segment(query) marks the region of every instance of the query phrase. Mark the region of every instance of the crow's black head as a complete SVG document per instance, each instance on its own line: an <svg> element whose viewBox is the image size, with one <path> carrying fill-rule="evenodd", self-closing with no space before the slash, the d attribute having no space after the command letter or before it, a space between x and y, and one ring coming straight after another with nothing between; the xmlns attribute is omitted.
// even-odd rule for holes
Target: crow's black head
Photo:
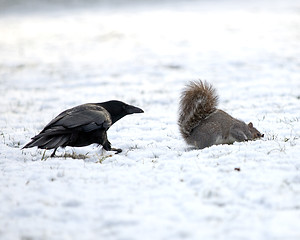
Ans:
<svg viewBox="0 0 300 240"><path fill-rule="evenodd" d="M141 109L137 107L130 105L127 104L123 102L115 100L114 100L106 102L100 103L98 104L103 107L109 112L111 116L112 124L114 123L123 117L130 114L137 113L141 113L145 112Z"/></svg>

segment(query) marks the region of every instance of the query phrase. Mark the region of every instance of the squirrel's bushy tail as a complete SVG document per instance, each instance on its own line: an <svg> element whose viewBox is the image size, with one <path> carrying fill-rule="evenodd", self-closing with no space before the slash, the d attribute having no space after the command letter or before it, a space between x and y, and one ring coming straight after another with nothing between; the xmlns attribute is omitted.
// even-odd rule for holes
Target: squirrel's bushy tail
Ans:
<svg viewBox="0 0 300 240"><path fill-rule="evenodd" d="M179 116L178 123L180 132L185 139L189 137L193 129L198 125L201 120L205 118L213 112L215 111L218 104L218 97L214 88L209 83L200 81L194 82L196 81L191 81L183 90L181 96L179 110Z"/></svg>

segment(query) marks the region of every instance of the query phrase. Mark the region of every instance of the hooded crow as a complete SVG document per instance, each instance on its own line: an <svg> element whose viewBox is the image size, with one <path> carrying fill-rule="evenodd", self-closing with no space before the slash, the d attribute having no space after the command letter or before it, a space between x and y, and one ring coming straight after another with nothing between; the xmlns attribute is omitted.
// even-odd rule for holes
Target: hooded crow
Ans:
<svg viewBox="0 0 300 240"><path fill-rule="evenodd" d="M58 147L67 147L65 146L80 147L87 146L94 143L102 145L105 150L119 153L123 150L113 148L107 138L107 130L117 121L127 115L135 113L143 113L144 111L137 107L115 100L106 102L100 103L89 103L77 106L66 110L61 113L46 125L40 133L32 138L32 141L27 144L22 148L30 148L36 146L42 149L54 149L54 150L50 157L54 157L56 151Z"/></svg>

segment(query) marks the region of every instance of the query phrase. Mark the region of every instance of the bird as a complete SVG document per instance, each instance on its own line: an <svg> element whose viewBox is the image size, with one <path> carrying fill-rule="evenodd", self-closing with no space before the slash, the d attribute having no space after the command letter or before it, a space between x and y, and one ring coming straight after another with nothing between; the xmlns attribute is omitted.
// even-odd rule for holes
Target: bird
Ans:
<svg viewBox="0 0 300 240"><path fill-rule="evenodd" d="M143 113L144 111L140 108L125 103L117 100L106 101L108 102L94 103L87 103L73 107L62 112L47 124L39 134L38 134L30 139L32 140L21 149L34 147L36 146L41 149L54 149L54 150L50 157L54 157L56 150L60 147L64 148L65 146L80 147L87 146L94 143L102 146L107 151L116 151L117 154L123 151L120 149L112 148L107 136L107 130L116 122L127 115L135 113Z"/></svg>

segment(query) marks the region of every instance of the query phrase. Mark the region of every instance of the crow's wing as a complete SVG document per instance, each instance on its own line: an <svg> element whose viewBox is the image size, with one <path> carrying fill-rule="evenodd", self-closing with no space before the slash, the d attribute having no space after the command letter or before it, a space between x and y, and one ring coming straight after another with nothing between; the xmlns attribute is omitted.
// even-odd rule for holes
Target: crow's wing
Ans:
<svg viewBox="0 0 300 240"><path fill-rule="evenodd" d="M48 124L45 127L41 133L49 134L49 135L70 132L75 129L79 131L89 132L101 128L107 130L112 124L110 115L106 109L100 106L93 104L85 104L67 110L61 113Z"/></svg>

